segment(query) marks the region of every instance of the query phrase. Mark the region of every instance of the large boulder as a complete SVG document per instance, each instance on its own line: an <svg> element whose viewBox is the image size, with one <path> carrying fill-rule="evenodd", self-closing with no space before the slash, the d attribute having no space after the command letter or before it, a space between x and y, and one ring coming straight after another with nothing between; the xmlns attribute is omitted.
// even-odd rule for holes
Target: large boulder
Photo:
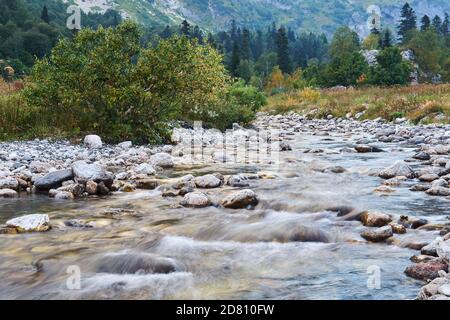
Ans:
<svg viewBox="0 0 450 320"><path fill-rule="evenodd" d="M171 155L166 153L157 153L152 156L151 156L150 160L153 165L156 166L163 168L170 168L174 167L174 163Z"/></svg>
<svg viewBox="0 0 450 320"><path fill-rule="evenodd" d="M90 149L92 149L101 148L103 144L101 138L97 135L87 135L84 140L84 144Z"/></svg>
<svg viewBox="0 0 450 320"><path fill-rule="evenodd" d="M385 226L381 228L372 229L374 228L364 230L364 231L360 233L361 237L368 241L373 242L380 242L384 241L393 236L393 231L391 227L392 226Z"/></svg>
<svg viewBox="0 0 450 320"><path fill-rule="evenodd" d="M103 182L107 188L111 188L112 184L113 184L114 176L108 173L100 166L96 164L89 164L84 161L78 161L74 163L72 167L74 176L76 181L80 183L86 184L89 180L95 181L93 182L99 183Z"/></svg>
<svg viewBox="0 0 450 320"><path fill-rule="evenodd" d="M256 195L252 190L246 189L247 190L242 190L234 193L228 196L222 200L222 206L226 208L235 209L240 209L255 206L257 205L259 201Z"/></svg>
<svg viewBox="0 0 450 320"><path fill-rule="evenodd" d="M0 179L0 189L10 189L17 190L19 186L19 181L18 183L17 179L11 177L7 177L9 178Z"/></svg>
<svg viewBox="0 0 450 320"><path fill-rule="evenodd" d="M195 185L199 188L206 188L204 189L211 188L215 188L219 187L222 183L222 181L215 176L210 174L208 175L206 175L194 178L194 181Z"/></svg>
<svg viewBox="0 0 450 320"><path fill-rule="evenodd" d="M9 189L0 189L0 198L13 198L18 196L18 194L15 190Z"/></svg>
<svg viewBox="0 0 450 320"><path fill-rule="evenodd" d="M207 195L203 193L199 192L192 192L185 195L183 200L179 203L183 206L186 207L197 208L201 208L210 206L212 204L211 201Z"/></svg>
<svg viewBox="0 0 450 320"><path fill-rule="evenodd" d="M162 257L147 253L129 252L124 252L122 253L110 253L103 256L99 261L97 268L97 272L103 273L122 274L165 274L178 271L180 268L173 259Z"/></svg>
<svg viewBox="0 0 450 320"><path fill-rule="evenodd" d="M63 182L66 181L73 179L73 173L72 169L68 169L64 170L61 170L50 173L41 178L37 179L34 184L37 189L42 190L46 190L55 189L61 187Z"/></svg>
<svg viewBox="0 0 450 320"><path fill-rule="evenodd" d="M448 263L442 259L436 259L431 261L417 264L410 266L405 269L405 273L406 275L415 279L427 281L425 280L431 280L435 279L439 277L439 272L442 271L448 272Z"/></svg>
<svg viewBox="0 0 450 320"><path fill-rule="evenodd" d="M16 229L19 232L42 232L50 230L49 218L47 214L32 214L12 219L6 222L7 227Z"/></svg>
<svg viewBox="0 0 450 320"><path fill-rule="evenodd" d="M364 226L371 227L383 227L389 224L392 220L392 219L389 215L381 213L371 212L364 212L361 216L361 220L364 225Z"/></svg>
<svg viewBox="0 0 450 320"><path fill-rule="evenodd" d="M407 164L402 161L398 161L393 165L381 171L380 170L379 177L386 179L390 179L393 178L397 176L404 176L411 179L415 177L415 173L414 172Z"/></svg>

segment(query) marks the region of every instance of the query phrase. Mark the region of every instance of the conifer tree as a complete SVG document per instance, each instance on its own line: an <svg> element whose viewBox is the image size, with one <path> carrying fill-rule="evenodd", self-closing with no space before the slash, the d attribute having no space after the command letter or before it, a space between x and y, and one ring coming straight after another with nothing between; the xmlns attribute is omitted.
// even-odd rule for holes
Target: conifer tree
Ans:
<svg viewBox="0 0 450 320"><path fill-rule="evenodd" d="M442 29L442 20L437 14L433 19L432 21L432 25L439 34L441 33Z"/></svg>
<svg viewBox="0 0 450 320"><path fill-rule="evenodd" d="M46 5L44 5L41 16L41 20L45 22L45 23L49 23L50 21L49 15L48 13L48 9Z"/></svg>
<svg viewBox="0 0 450 320"><path fill-rule="evenodd" d="M422 19L421 20L421 31L425 31L427 29L431 26L431 21L428 15L424 15Z"/></svg>
<svg viewBox="0 0 450 320"><path fill-rule="evenodd" d="M181 34L189 38L190 38L191 34L191 26L187 20L184 20L181 25L181 31L180 29Z"/></svg>
<svg viewBox="0 0 450 320"><path fill-rule="evenodd" d="M289 50L289 41L284 27L282 27L278 30L277 35L277 42L276 40L277 48L278 60L278 64L283 73L289 73L291 70L291 66Z"/></svg>
<svg viewBox="0 0 450 320"><path fill-rule="evenodd" d="M252 55L250 45L250 33L248 29L243 29L242 42L242 59L246 60L250 60Z"/></svg>
<svg viewBox="0 0 450 320"><path fill-rule="evenodd" d="M450 18L447 12L446 14L445 12L444 16L444 20L441 27L441 32L444 36L448 36L450 32Z"/></svg>
<svg viewBox="0 0 450 320"><path fill-rule="evenodd" d="M399 40L403 43L405 43L408 39L408 33L412 30L416 29L417 27L417 18L415 12L411 6L410 7L409 3L404 3L406 4L402 7L401 14L401 18L400 23L398 27Z"/></svg>
<svg viewBox="0 0 450 320"><path fill-rule="evenodd" d="M239 46L238 41L234 41L233 49L231 59L231 63L230 68L231 74L235 77L239 77L239 72L240 60L240 50Z"/></svg>

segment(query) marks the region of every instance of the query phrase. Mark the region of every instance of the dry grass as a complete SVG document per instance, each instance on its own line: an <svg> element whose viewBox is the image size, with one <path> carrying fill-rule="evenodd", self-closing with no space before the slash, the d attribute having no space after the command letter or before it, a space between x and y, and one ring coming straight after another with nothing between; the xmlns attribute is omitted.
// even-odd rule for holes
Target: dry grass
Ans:
<svg viewBox="0 0 450 320"><path fill-rule="evenodd" d="M309 89L276 95L269 98L268 104L263 110L272 113L284 113L290 111L295 111L309 114L315 117L323 117L331 114L337 117L342 117L349 113L354 114L364 111L363 119L373 119L379 117L389 120L399 117L405 117L417 123L441 122L450 123L450 83L441 85L424 85L401 87L380 88L376 87L342 90L317 90Z"/></svg>

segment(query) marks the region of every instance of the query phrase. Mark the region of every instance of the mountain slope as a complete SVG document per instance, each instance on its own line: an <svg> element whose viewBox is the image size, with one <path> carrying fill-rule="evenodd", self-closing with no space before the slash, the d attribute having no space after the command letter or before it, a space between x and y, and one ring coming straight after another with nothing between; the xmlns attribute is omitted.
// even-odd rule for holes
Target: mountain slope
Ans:
<svg viewBox="0 0 450 320"><path fill-rule="evenodd" d="M236 0L92 0L88 1L80 0L62 0L80 4L86 10L103 11L107 8L114 8L121 11L123 15L134 17L146 25L178 24L185 19L206 29L217 30L229 28L231 20L235 19L239 24L252 28L266 27L273 22L289 26L296 30L305 30L332 34L340 25L347 25L356 29L361 35L368 32L366 22L370 15L366 12L369 6L376 3L381 9L383 23L390 26L394 25L398 19L401 7L406 0L379 0L375 2L371 0ZM413 0L409 1L420 17L425 14L433 16L437 14L442 16L444 12L450 12L450 0Z"/></svg>

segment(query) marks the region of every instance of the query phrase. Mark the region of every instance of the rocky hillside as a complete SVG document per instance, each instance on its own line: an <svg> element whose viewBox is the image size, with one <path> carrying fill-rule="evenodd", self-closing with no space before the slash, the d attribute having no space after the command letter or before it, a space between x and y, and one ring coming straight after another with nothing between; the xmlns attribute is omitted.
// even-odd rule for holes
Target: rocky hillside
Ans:
<svg viewBox="0 0 450 320"><path fill-rule="evenodd" d="M59 0L61 1L78 3L84 10L99 11L104 11L109 8L114 8L121 11L123 15L135 17L144 24L149 25L173 23L179 23L183 18L206 29L216 30L228 28L231 20L235 19L238 23L250 27L265 27L273 21L290 26L297 30L307 30L331 34L338 26L347 25L356 28L361 35L367 32L366 22L369 16L367 12L368 7L375 3L380 7L384 24L392 25L397 21L401 7L406 0L380 0L375 2L368 0L329 0L325 1L309 0L88 0ZM446 0L411 0L410 2L420 16L426 13L433 16L437 14L442 15L444 11L450 12L450 2Z"/></svg>

